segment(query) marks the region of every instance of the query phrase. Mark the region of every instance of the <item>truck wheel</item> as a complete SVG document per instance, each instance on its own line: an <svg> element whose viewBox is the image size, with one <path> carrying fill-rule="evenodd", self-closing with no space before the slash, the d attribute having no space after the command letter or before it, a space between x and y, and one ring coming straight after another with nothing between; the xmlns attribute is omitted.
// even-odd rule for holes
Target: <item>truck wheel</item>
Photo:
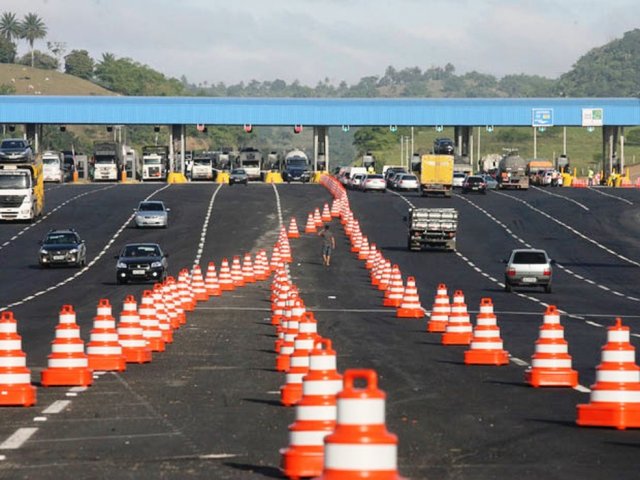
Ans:
<svg viewBox="0 0 640 480"><path fill-rule="evenodd" d="M512 286L505 282L505 286L504 288L505 292L510 293L512 292Z"/></svg>
<svg viewBox="0 0 640 480"><path fill-rule="evenodd" d="M550 284L544 286L544 292L547 293L552 293L552 289Z"/></svg>

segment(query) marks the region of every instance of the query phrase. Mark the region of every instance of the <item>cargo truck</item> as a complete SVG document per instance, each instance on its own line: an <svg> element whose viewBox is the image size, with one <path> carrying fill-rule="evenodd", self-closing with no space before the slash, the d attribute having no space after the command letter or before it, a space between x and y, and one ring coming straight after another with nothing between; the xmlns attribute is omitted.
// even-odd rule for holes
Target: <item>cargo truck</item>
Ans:
<svg viewBox="0 0 640 480"><path fill-rule="evenodd" d="M21 158L16 161L0 160L0 220L25 220L31 222L43 213L44 205L44 179L42 159L38 157L33 158L29 157L29 161Z"/></svg>
<svg viewBox="0 0 640 480"><path fill-rule="evenodd" d="M191 175L191 180L214 180L214 152L202 152L195 155L192 160Z"/></svg>
<svg viewBox="0 0 640 480"><path fill-rule="evenodd" d="M414 251L419 251L425 248L443 249L449 251L455 251L456 245L456 238L458 219L458 212L453 208L411 208L408 213L408 217L405 217L408 224L408 249Z"/></svg>
<svg viewBox="0 0 640 480"><path fill-rule="evenodd" d="M525 159L516 154L511 153L504 156L500 161L498 165L497 178L499 189L520 189L525 190L529 188L529 178L526 173L527 167L527 163Z"/></svg>
<svg viewBox="0 0 640 480"><path fill-rule="evenodd" d="M100 181L105 180L118 181L122 166L120 146L115 142L95 142L93 152L93 181Z"/></svg>
<svg viewBox="0 0 640 480"><path fill-rule="evenodd" d="M165 181L167 178L168 169L169 165L169 146L143 146L142 151L142 181L149 181L154 180Z"/></svg>
<svg viewBox="0 0 640 480"><path fill-rule="evenodd" d="M440 194L446 197L451 197L453 181L454 163L454 155L436 155L428 154L422 156L420 171L420 191L423 196L431 194Z"/></svg>

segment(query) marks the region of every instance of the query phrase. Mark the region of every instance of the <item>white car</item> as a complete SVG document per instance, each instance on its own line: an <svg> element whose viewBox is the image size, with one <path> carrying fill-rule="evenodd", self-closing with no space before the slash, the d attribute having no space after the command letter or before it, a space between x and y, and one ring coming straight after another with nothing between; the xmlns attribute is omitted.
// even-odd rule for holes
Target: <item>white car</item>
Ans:
<svg viewBox="0 0 640 480"><path fill-rule="evenodd" d="M138 209L135 209L135 215L134 219L136 227L140 228L145 227L155 227L168 228L168 212L171 210L166 207L162 201L144 201L139 204Z"/></svg>
<svg viewBox="0 0 640 480"><path fill-rule="evenodd" d="M349 187L353 189L359 189L366 175L364 174L354 174L349 183Z"/></svg>
<svg viewBox="0 0 640 480"><path fill-rule="evenodd" d="M453 182L452 184L453 188L462 188L465 179L467 175L465 173L461 172L454 172L453 177Z"/></svg>
<svg viewBox="0 0 640 480"><path fill-rule="evenodd" d="M370 174L365 177L360 187L361 190L365 192L370 191L377 191L386 192L386 183L383 175L375 174Z"/></svg>
<svg viewBox="0 0 640 480"><path fill-rule="evenodd" d="M415 175L411 174L401 174L394 177L393 185L396 190L417 191L419 190L420 186L418 179Z"/></svg>

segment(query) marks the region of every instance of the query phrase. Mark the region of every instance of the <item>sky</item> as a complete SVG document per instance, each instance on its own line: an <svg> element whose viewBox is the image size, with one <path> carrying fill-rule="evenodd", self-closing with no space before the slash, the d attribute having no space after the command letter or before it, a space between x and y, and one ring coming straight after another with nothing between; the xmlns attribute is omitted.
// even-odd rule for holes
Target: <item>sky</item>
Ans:
<svg viewBox="0 0 640 480"><path fill-rule="evenodd" d="M621 37L624 32L640 27L636 0L435 0L55 0L1 0L0 12L14 12L19 18L30 12L38 14L48 28L47 39L36 42L36 48L46 52L46 41L63 42L68 50L85 49L98 61L105 52L130 58L174 78L186 77L191 83L204 84L283 80L313 86L326 79L335 86L344 81L352 85L364 76L382 75L389 64L398 70L416 66L423 70L452 63L458 74L475 71L499 77L521 73L555 78L568 71L577 60L591 49ZM18 54L27 53L26 42L20 41Z"/></svg>

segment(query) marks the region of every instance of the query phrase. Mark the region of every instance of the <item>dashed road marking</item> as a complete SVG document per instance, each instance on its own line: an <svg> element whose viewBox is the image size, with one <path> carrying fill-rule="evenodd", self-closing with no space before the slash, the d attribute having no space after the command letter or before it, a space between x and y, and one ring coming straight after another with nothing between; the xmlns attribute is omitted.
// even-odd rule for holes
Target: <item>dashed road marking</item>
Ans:
<svg viewBox="0 0 640 480"><path fill-rule="evenodd" d="M590 187L589 190L590 191L594 192L607 197L615 199L628 204L629 205L635 205L632 201L604 192L599 189Z"/></svg>
<svg viewBox="0 0 640 480"><path fill-rule="evenodd" d="M516 357L510 357L510 361L521 367L525 367L529 366L529 363Z"/></svg>
<svg viewBox="0 0 640 480"><path fill-rule="evenodd" d="M571 202L575 204L586 211L590 211L590 209L585 205L571 198L548 191L535 186L531 186L531 188L541 192L545 194Z"/></svg>
<svg viewBox="0 0 640 480"><path fill-rule="evenodd" d="M221 182L218 186L213 193L210 199L208 207L201 231L200 239L197 250L196 255L194 259L193 266L198 265L201 259L203 253L206 240L207 233L215 199L223 184Z"/></svg>
<svg viewBox="0 0 640 480"><path fill-rule="evenodd" d="M45 409L42 413L45 414L57 414L63 411L71 402L70 400L58 400L56 401L55 401Z"/></svg>
<svg viewBox="0 0 640 480"><path fill-rule="evenodd" d="M38 430L38 428L32 427L27 427L25 428L20 428L13 433L13 434L0 444L0 450L18 449L34 435Z"/></svg>

